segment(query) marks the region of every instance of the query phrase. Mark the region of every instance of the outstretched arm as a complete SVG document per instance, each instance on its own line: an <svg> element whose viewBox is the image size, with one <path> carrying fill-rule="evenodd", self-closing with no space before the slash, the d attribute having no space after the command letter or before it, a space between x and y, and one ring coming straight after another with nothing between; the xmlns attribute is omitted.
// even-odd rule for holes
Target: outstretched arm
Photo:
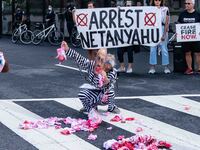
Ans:
<svg viewBox="0 0 200 150"><path fill-rule="evenodd" d="M69 47L68 45L64 40L61 45L61 47L63 47L66 53L66 55L74 59L78 64L80 66L84 69L87 70L89 67L91 62L89 61L90 60L84 57L80 54L74 50L70 48Z"/></svg>

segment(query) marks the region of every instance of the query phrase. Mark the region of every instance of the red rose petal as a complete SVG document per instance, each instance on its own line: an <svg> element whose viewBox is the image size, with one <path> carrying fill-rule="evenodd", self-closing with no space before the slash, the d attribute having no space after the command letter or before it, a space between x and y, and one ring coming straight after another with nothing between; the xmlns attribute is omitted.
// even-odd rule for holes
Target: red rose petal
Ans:
<svg viewBox="0 0 200 150"><path fill-rule="evenodd" d="M118 122L122 120L120 116L117 115L110 120L110 121L114 122Z"/></svg>
<svg viewBox="0 0 200 150"><path fill-rule="evenodd" d="M132 121L136 119L132 117L131 117L129 117L124 120L128 121Z"/></svg>

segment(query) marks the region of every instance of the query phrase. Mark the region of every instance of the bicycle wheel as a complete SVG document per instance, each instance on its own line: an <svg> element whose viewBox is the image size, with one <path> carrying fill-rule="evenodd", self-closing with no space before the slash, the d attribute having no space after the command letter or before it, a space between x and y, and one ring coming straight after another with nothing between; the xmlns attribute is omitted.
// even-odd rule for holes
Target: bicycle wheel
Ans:
<svg viewBox="0 0 200 150"><path fill-rule="evenodd" d="M12 42L15 43L19 40L19 38L20 34L18 29L15 29L12 34Z"/></svg>
<svg viewBox="0 0 200 150"><path fill-rule="evenodd" d="M55 45L60 45L63 40L64 40L64 36L62 32L58 31L53 31L51 32L50 32L48 36L48 42L49 40L50 44Z"/></svg>
<svg viewBox="0 0 200 150"><path fill-rule="evenodd" d="M40 30L35 30L32 35L32 36L31 40L32 38L32 43L36 45L37 45L42 41L43 37L43 32L42 34Z"/></svg>
<svg viewBox="0 0 200 150"><path fill-rule="evenodd" d="M73 46L76 47L80 47L81 46L81 42L78 31L74 28L73 27L72 33L70 37L70 41Z"/></svg>
<svg viewBox="0 0 200 150"><path fill-rule="evenodd" d="M32 42L32 38L33 34L30 30L27 30L23 32L20 36L20 41L24 44L30 44Z"/></svg>

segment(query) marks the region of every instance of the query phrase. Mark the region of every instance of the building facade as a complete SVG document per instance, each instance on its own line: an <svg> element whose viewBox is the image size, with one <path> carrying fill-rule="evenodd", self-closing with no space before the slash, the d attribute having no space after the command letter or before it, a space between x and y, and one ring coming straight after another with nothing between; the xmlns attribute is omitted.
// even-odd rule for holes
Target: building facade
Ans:
<svg viewBox="0 0 200 150"><path fill-rule="evenodd" d="M0 6L0 34L12 34L14 22L14 18L17 6L21 7L21 9L25 12L26 16L30 19L32 25L33 24L37 22L44 22L45 20L46 9L48 8L48 5L52 5L54 9L55 12L58 13L57 17L58 27L61 31L66 32L67 32L65 28L66 24L65 23L65 17L63 14L67 5L70 3L74 3L75 4L77 8L86 8L88 0L0 0L1 5ZM170 8L171 22L175 22L177 18L177 15L183 10L184 6L184 0L165 0L165 5L169 7ZM111 1L116 1L114 0L94 0L96 3L97 7L107 7L111 6ZM151 1L151 0L141 0L144 5L149 5ZM124 0L116 0L117 3L122 5L124 4ZM196 6L199 6L200 2L200 0L196 0ZM135 2L139 0L132 0L134 5L135 4L137 3Z"/></svg>

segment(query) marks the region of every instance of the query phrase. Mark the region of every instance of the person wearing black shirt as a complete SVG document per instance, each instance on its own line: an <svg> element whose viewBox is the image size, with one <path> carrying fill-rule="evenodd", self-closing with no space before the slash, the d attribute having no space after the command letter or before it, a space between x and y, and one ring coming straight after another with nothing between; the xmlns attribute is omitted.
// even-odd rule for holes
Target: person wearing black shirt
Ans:
<svg viewBox="0 0 200 150"><path fill-rule="evenodd" d="M71 4L68 4L67 9L65 13L66 22L67 24L67 29L70 37L71 34L72 36L72 30L75 25L75 23L73 17L73 13L76 8L74 4L73 3L69 3Z"/></svg>
<svg viewBox="0 0 200 150"><path fill-rule="evenodd" d="M91 49L87 50L88 52L88 56L89 60L94 60L96 56L97 52L97 49ZM87 4L87 8L90 9L94 9L96 7L96 3L93 1L89 1Z"/></svg>
<svg viewBox="0 0 200 150"><path fill-rule="evenodd" d="M24 15L25 15L24 11L22 11L20 7L17 7L17 10L15 14L15 28L16 28L21 24L23 23L24 19Z"/></svg>
<svg viewBox="0 0 200 150"><path fill-rule="evenodd" d="M196 61L198 65L198 72L200 75L200 44L199 40L198 42L184 42L182 43L182 47L185 53L185 57L188 69L185 71L185 74L192 74L194 73L192 67L192 53L194 53L196 57ZM185 10L181 13L180 14L178 20L179 23L200 23L200 14L194 9L195 1L196 0L186 0L185 3Z"/></svg>
<svg viewBox="0 0 200 150"><path fill-rule="evenodd" d="M48 9L46 16L46 23L47 27L48 27L54 24L55 22L55 14L51 5L50 6L49 4Z"/></svg>
<svg viewBox="0 0 200 150"><path fill-rule="evenodd" d="M126 71L126 73L132 73L133 71L133 51L138 52L139 52L140 47L137 45L130 45L132 46L122 47L118 48L117 50L117 54L119 62L120 62L120 66L117 71L120 72L124 72ZM127 71L125 68L124 57L124 53L127 52L128 58L128 64ZM132 1L128 0L127 0L125 4L126 7L131 7L132 5Z"/></svg>

